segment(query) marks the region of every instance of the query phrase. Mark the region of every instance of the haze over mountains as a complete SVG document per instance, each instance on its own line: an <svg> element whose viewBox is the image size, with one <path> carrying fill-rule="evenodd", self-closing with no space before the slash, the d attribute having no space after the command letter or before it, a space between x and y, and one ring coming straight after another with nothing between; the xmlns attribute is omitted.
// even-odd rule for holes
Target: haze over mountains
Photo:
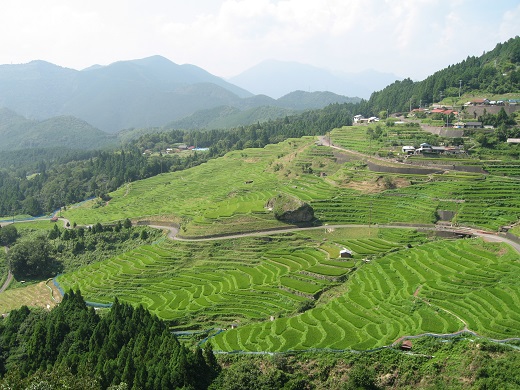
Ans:
<svg viewBox="0 0 520 390"><path fill-rule="evenodd" d="M230 82L256 94L264 94L276 98L283 96L292 91L300 90L309 91L329 91L340 95L355 96L368 99L371 93L381 89L397 80L403 79L394 74L378 72L374 70L367 70L357 73L335 72L305 64L272 60L267 60L229 79Z"/></svg>
<svg viewBox="0 0 520 390"><path fill-rule="evenodd" d="M19 65L0 65L0 108L7 108L28 119L40 121L59 116L74 116L107 133L114 133L126 128L163 126L193 115L202 110L202 115L207 117L207 110L217 110L221 120L224 111L236 116L237 112L252 110L267 106L274 107L272 116L276 117L298 110L323 107L331 103L356 102L360 98L349 98L331 93L296 93L277 100L265 95L255 95L244 89L209 73L195 65L178 65L161 56L155 56L142 59L116 62L107 66L95 65L81 71L65 68L43 61L35 61ZM263 84L274 84L278 81L266 74ZM207 118L201 124L210 125L215 118ZM243 118L255 118L259 115L248 113ZM270 118L271 114L262 110L263 117Z"/></svg>

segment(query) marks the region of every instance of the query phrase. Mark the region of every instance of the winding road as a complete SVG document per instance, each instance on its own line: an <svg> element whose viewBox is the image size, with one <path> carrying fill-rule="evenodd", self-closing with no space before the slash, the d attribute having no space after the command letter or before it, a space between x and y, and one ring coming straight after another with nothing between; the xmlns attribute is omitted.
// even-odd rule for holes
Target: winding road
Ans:
<svg viewBox="0 0 520 390"><path fill-rule="evenodd" d="M414 228L419 230L436 231L443 231L455 233L459 233L480 237L487 241L494 242L502 242L509 245L520 254L520 244L517 243L505 237L492 232L487 232L480 230L470 228L458 227L444 227L440 228L434 225L430 226L418 225L368 225L350 224L328 225L313 227L294 227L282 229L276 229L245 233L207 237L193 238L178 237L179 228L173 226L155 225L153 223L148 225L149 227L169 231L168 238L173 240L193 242L202 241L214 241L250 237L264 236L268 235L309 230L329 229L350 228L368 228L372 227L377 228Z"/></svg>

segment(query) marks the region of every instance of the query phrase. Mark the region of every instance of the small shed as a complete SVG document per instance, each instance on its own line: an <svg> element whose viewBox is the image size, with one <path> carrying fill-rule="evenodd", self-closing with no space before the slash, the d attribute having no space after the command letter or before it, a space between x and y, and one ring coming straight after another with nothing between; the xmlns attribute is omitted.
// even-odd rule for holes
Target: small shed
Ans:
<svg viewBox="0 0 520 390"><path fill-rule="evenodd" d="M53 216L50 221L53 222L57 222L58 221L58 217L57 216Z"/></svg>
<svg viewBox="0 0 520 390"><path fill-rule="evenodd" d="M482 128L482 122L466 122L465 127L466 128Z"/></svg>
<svg viewBox="0 0 520 390"><path fill-rule="evenodd" d="M401 350L404 350L408 351L412 349L413 345L411 340L405 340L401 345Z"/></svg>
<svg viewBox="0 0 520 390"><path fill-rule="evenodd" d="M416 149L415 148L414 146L402 146L402 153L409 154L414 154Z"/></svg>
<svg viewBox="0 0 520 390"><path fill-rule="evenodd" d="M343 258L352 258L352 251L348 250L350 249L342 248L344 249L340 250L340 257Z"/></svg>

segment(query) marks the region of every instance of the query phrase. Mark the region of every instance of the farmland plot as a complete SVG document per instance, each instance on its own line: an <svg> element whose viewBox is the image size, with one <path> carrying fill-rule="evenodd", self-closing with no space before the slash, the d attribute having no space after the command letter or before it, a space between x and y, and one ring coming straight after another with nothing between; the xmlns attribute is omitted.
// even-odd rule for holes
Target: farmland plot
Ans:
<svg viewBox="0 0 520 390"><path fill-rule="evenodd" d="M477 239L430 243L402 251L394 252L360 267L349 279L347 292L338 299L294 317L277 320L272 323L244 326L240 331L230 330L215 337L212 341L215 349L227 350L227 345L234 345L235 349L255 351L259 349L273 351L299 350L312 348L365 350L391 344L399 337L430 332L439 334L456 332L466 327L484 336L502 339L520 336L520 263L516 252L506 246L489 244Z"/></svg>

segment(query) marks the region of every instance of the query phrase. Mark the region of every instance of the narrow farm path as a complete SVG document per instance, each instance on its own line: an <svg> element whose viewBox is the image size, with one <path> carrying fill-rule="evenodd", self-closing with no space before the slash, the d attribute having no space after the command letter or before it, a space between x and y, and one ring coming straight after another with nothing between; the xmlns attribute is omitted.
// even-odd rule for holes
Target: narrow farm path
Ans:
<svg viewBox="0 0 520 390"><path fill-rule="evenodd" d="M14 277L10 269L9 268L7 278L3 285L0 288L0 293L2 293L8 288ZM5 253L9 252L8 251L8 247L4 247Z"/></svg>

